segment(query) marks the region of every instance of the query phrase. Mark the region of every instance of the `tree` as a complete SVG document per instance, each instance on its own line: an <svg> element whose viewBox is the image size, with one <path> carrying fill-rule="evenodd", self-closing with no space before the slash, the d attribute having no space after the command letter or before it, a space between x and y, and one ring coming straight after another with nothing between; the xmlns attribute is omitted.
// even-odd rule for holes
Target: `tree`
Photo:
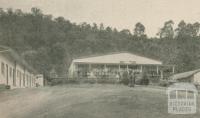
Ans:
<svg viewBox="0 0 200 118"><path fill-rule="evenodd" d="M199 22L195 22L193 25L193 36L198 36L200 27L200 23Z"/></svg>
<svg viewBox="0 0 200 118"><path fill-rule="evenodd" d="M42 11L39 9L35 7L34 7L30 9L32 10L31 11L34 16L41 15L42 15Z"/></svg>
<svg viewBox="0 0 200 118"><path fill-rule="evenodd" d="M131 33L129 29L124 29L121 31L119 32L121 33L128 36L129 35L131 35Z"/></svg>
<svg viewBox="0 0 200 118"><path fill-rule="evenodd" d="M183 20L178 24L178 28L174 31L176 31L176 37L181 38L193 38L198 36L199 34L200 23L196 22L192 24L190 23L186 24Z"/></svg>
<svg viewBox="0 0 200 118"><path fill-rule="evenodd" d="M145 26L139 22L137 23L136 23L134 31L134 36L140 37L145 35Z"/></svg>
<svg viewBox="0 0 200 118"><path fill-rule="evenodd" d="M110 27L106 27L105 31L106 29L106 32L111 33L112 32L112 28Z"/></svg>
<svg viewBox="0 0 200 118"><path fill-rule="evenodd" d="M93 32L97 32L98 31L98 27L96 23L93 23L93 24L92 28Z"/></svg>
<svg viewBox="0 0 200 118"><path fill-rule="evenodd" d="M65 21L64 17L58 17L54 19L56 20L55 21L58 23L62 24L64 21L65 23Z"/></svg>
<svg viewBox="0 0 200 118"><path fill-rule="evenodd" d="M158 34L160 37L160 38L164 38L173 39L174 33L173 27L174 23L172 20L168 20L170 21L166 21L164 24L163 28L161 28Z"/></svg>
<svg viewBox="0 0 200 118"><path fill-rule="evenodd" d="M22 10L18 9L16 9L15 14L18 16L22 16L23 14Z"/></svg>
<svg viewBox="0 0 200 118"><path fill-rule="evenodd" d="M102 22L100 25L100 30L104 30L104 26Z"/></svg>
<svg viewBox="0 0 200 118"><path fill-rule="evenodd" d="M176 28L175 33L176 31L176 36L181 36L185 35L186 31L186 24L184 20L180 21L180 23L178 24L178 28Z"/></svg>

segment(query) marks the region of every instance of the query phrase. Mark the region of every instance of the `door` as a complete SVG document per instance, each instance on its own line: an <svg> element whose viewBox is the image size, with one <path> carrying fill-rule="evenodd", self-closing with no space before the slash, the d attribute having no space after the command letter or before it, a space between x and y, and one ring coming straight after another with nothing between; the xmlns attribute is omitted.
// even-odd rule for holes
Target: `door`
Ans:
<svg viewBox="0 0 200 118"><path fill-rule="evenodd" d="M6 63L6 84L8 85L9 84L9 80L8 75L9 77L8 72L8 65Z"/></svg>

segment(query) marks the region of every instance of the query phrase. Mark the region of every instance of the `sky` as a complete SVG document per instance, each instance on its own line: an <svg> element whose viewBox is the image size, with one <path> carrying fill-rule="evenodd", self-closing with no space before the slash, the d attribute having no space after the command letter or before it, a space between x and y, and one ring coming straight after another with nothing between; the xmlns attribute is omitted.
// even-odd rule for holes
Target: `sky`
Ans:
<svg viewBox="0 0 200 118"><path fill-rule="evenodd" d="M80 23L85 22L92 24L94 22L98 24L102 23L106 26L110 26L119 30L126 29L133 31L134 27L137 22L141 22L146 28L146 34L150 37L154 37L159 30L163 25L165 21L172 20L175 22L175 27L182 20L192 23L196 22L200 22L200 0L0 0L0 8L5 8L21 9L22 11L29 12L32 7L37 7L41 9L44 14L51 14L55 17L62 16L71 21L72 22Z"/></svg>

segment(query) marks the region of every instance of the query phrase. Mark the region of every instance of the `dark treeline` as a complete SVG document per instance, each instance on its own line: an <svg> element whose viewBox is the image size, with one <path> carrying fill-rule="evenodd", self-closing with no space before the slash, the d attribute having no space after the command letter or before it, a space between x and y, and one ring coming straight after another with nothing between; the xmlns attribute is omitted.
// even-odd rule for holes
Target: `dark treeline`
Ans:
<svg viewBox="0 0 200 118"><path fill-rule="evenodd" d="M25 13L20 10L7 9L7 10L0 9L0 44L8 46L15 50L29 63L40 72L44 72L47 73L54 69L61 75L67 72L67 70L71 62L72 58L76 58L81 56L97 54L102 54L110 52L123 51L127 51L154 58L161 60L166 64L172 64L176 65L176 71L179 72L200 68L200 41L199 32L200 24L197 22L192 24L182 21L179 23L177 28L173 29L173 20L165 21L164 25L157 34L159 38L149 38L145 34L145 27L142 23L138 23L133 27L133 31L126 29L119 31L116 28L106 27L102 24L89 24L84 22L80 24L73 23L61 17L54 18L50 15L43 14L41 10L36 8L32 8L30 13Z"/></svg>

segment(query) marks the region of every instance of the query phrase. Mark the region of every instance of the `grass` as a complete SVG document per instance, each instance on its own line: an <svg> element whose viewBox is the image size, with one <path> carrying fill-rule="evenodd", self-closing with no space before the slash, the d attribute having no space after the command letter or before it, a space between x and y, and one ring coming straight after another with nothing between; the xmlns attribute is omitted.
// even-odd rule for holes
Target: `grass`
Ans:
<svg viewBox="0 0 200 118"><path fill-rule="evenodd" d="M0 93L0 112L1 118L199 118L200 113L198 108L197 114L189 115L172 115L167 113L167 99L166 92L164 88L149 87L139 86L132 88L120 85L109 85L87 84L82 85L73 85L49 87L30 89L18 89L6 91ZM198 102L200 99L198 97Z"/></svg>

